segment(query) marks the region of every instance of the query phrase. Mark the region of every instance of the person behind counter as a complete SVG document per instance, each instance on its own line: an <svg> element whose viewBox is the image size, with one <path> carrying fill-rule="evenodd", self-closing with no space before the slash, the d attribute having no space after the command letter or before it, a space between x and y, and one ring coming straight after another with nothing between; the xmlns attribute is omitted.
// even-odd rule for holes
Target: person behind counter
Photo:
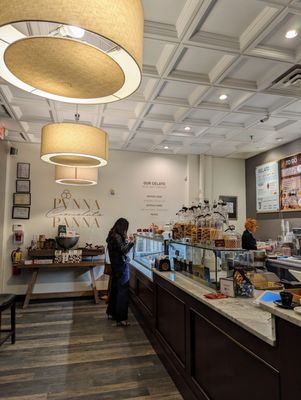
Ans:
<svg viewBox="0 0 301 400"><path fill-rule="evenodd" d="M255 219L247 218L245 222L245 231L243 232L242 239L242 248L248 250L257 250L257 247L256 240L253 235L254 234L256 233L257 227L257 222Z"/></svg>
<svg viewBox="0 0 301 400"><path fill-rule="evenodd" d="M129 291L129 267L127 254L134 245L134 238L127 239L127 233L129 225L128 221L124 218L119 218L109 232L107 239L108 251L112 270L111 281L107 311L107 315L116 321L117 326L128 326L128 313Z"/></svg>

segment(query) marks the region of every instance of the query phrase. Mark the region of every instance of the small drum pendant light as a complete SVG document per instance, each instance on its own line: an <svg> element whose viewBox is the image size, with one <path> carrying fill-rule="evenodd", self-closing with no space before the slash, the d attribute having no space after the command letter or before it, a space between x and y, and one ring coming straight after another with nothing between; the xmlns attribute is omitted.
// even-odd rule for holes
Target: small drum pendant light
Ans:
<svg viewBox="0 0 301 400"><path fill-rule="evenodd" d="M80 168L64 167L55 165L55 181L60 184L78 186L87 186L96 185L98 181L98 168Z"/></svg>
<svg viewBox="0 0 301 400"><path fill-rule="evenodd" d="M41 147L41 160L61 166L90 168L103 166L107 164L108 156L108 137L106 132L98 128L92 126L79 123L55 123L46 125L42 128Z"/></svg>

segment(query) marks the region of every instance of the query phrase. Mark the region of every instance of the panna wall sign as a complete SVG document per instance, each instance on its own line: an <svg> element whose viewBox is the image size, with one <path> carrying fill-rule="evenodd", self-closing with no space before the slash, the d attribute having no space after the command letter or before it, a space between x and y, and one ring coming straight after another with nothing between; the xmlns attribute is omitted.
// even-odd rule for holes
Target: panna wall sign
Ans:
<svg viewBox="0 0 301 400"><path fill-rule="evenodd" d="M64 190L62 193L60 198L54 198L54 207L46 213L46 217L52 219L52 223L53 227L57 227L58 225L63 224L69 227L73 227L100 228L100 218L102 215L100 209L100 205L98 201L94 199L74 198L69 190Z"/></svg>

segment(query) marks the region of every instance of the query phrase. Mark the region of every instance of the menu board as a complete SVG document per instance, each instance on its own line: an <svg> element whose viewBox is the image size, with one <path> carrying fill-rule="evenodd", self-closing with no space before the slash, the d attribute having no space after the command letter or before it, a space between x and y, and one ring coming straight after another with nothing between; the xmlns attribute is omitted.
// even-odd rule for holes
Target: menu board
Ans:
<svg viewBox="0 0 301 400"><path fill-rule="evenodd" d="M280 191L281 211L292 211L301 210L301 153L280 160L280 175L281 179L280 184Z"/></svg>
<svg viewBox="0 0 301 400"><path fill-rule="evenodd" d="M256 168L256 212L274 212L279 211L279 179L278 162L276 161L261 165Z"/></svg>

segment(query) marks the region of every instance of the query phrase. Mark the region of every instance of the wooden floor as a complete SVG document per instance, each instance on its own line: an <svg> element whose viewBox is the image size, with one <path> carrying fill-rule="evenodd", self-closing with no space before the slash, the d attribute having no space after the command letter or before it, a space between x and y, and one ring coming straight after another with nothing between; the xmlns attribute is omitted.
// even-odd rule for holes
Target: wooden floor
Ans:
<svg viewBox="0 0 301 400"><path fill-rule="evenodd" d="M17 334L15 346L7 342L0 347L0 400L7 400L70 400L109 400L113 399L152 400L178 400L182 398L154 351L132 313L130 313L131 326L127 328L117 327L113 321L107 321L104 304L96 305L89 301L68 301L57 303L32 304L25 310L17 309ZM2 314L2 328L9 322L8 314Z"/></svg>

